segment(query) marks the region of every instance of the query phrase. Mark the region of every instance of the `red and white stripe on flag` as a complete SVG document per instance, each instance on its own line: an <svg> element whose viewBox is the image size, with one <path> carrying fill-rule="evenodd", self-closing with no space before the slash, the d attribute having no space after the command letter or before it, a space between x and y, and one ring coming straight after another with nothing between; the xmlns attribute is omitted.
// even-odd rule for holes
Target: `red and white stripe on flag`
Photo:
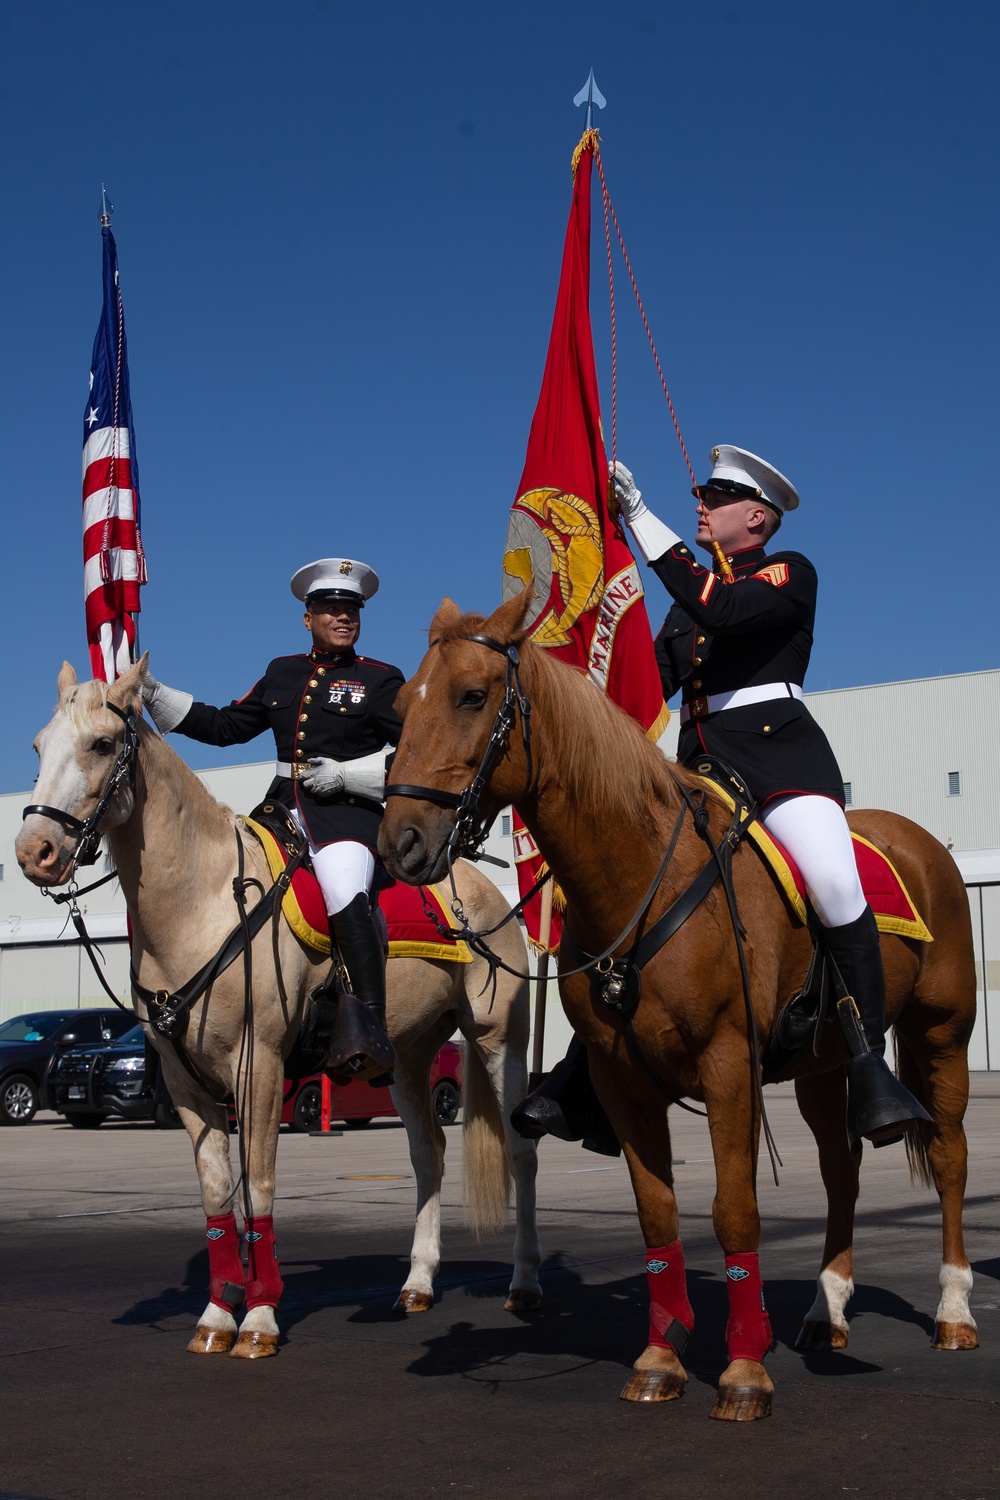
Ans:
<svg viewBox="0 0 1000 1500"><path fill-rule="evenodd" d="M92 669L97 679L112 682L137 658L137 616L141 607L139 589L146 580L142 543L138 467L131 402L123 302L120 287L116 247L107 212L102 218L103 307L93 347L88 398L83 418L83 501L84 583L86 622Z"/></svg>
<svg viewBox="0 0 1000 1500"><path fill-rule="evenodd" d="M140 565L135 514L135 494L132 486L128 427L101 427L87 437L83 451L83 526L86 626L94 677L111 683L131 665L136 637L135 615L139 610Z"/></svg>

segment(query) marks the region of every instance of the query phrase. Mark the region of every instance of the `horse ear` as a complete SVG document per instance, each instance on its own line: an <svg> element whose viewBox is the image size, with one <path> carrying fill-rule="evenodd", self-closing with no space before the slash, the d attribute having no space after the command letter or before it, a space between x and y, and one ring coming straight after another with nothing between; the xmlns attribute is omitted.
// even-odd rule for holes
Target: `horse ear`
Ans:
<svg viewBox="0 0 1000 1500"><path fill-rule="evenodd" d="M143 680L147 676L148 660L148 651L143 653L139 661L134 664L119 678L108 687L108 699L122 709L139 697Z"/></svg>
<svg viewBox="0 0 1000 1500"><path fill-rule="evenodd" d="M482 628L482 633L490 635L497 640L506 644L516 642L524 637L524 624L534 598L534 580L532 576L521 591L505 602L487 619Z"/></svg>
<svg viewBox="0 0 1000 1500"><path fill-rule="evenodd" d="M428 634L432 641L444 633L458 622L462 616L461 610L453 600L446 596L439 607L430 625Z"/></svg>
<svg viewBox="0 0 1000 1500"><path fill-rule="evenodd" d="M58 675L57 682L57 690L60 700L64 693L77 684L78 680L77 674L72 664L64 660L63 665Z"/></svg>

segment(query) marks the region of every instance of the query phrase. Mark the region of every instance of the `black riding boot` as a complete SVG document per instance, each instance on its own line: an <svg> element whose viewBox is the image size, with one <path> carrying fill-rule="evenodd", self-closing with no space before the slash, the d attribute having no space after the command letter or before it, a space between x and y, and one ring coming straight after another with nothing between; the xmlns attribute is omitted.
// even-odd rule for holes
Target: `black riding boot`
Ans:
<svg viewBox="0 0 1000 1500"><path fill-rule="evenodd" d="M581 1140L585 1149L611 1156L619 1156L622 1149L591 1083L586 1050L579 1038L574 1035L566 1055L535 1090L510 1113L511 1124L521 1136L534 1140L548 1133L567 1141Z"/></svg>
<svg viewBox="0 0 1000 1500"><path fill-rule="evenodd" d="M877 925L870 906L851 924L823 930L824 943L841 974L858 1014L845 1002L838 1004L838 1013L849 1045L847 1127L851 1150L857 1150L863 1136L877 1148L904 1139L906 1123L919 1120L930 1122L930 1116L891 1071L885 1061L885 987Z"/></svg>
<svg viewBox="0 0 1000 1500"><path fill-rule="evenodd" d="M359 893L343 910L330 917L331 935L349 976L350 988L338 994L337 1011L328 1066L335 1070L347 1068L354 1076L373 1078L391 1070L395 1060L394 1051L386 1033L385 953L366 893Z"/></svg>

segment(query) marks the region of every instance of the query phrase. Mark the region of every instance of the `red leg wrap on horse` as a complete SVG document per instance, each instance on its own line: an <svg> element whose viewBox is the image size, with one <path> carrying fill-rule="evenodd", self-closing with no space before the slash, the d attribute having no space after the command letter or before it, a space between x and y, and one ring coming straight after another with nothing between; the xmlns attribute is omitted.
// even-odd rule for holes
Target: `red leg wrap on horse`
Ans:
<svg viewBox="0 0 1000 1500"><path fill-rule="evenodd" d="M246 1279L243 1265L238 1231L234 1212L222 1215L208 1217L206 1223L210 1276L210 1299L216 1306L232 1311L241 1304Z"/></svg>
<svg viewBox="0 0 1000 1500"><path fill-rule="evenodd" d="M770 1322L765 1306L758 1254L753 1252L726 1255L725 1262L729 1303L729 1317L726 1334L727 1350L730 1361L743 1358L760 1362L771 1346L773 1339Z"/></svg>
<svg viewBox="0 0 1000 1500"><path fill-rule="evenodd" d="M245 1219L248 1265L248 1275L246 1300L248 1309L264 1305L276 1307L279 1303L283 1288L278 1262L272 1216L256 1216Z"/></svg>
<svg viewBox="0 0 1000 1500"><path fill-rule="evenodd" d="M694 1316L687 1294L683 1249L680 1238L670 1246L647 1248L646 1262L649 1302L649 1344L658 1347L671 1347L679 1357L683 1356L689 1336L694 1326Z"/></svg>

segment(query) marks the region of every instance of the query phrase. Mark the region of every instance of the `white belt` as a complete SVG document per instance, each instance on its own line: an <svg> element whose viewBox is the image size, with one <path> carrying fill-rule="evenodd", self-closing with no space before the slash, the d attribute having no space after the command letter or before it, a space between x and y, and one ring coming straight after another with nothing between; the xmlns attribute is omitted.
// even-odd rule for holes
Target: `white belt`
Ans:
<svg viewBox="0 0 1000 1500"><path fill-rule="evenodd" d="M761 685L719 694L697 697L682 706L679 714L682 725L692 719L697 721L711 714L725 710L783 698L804 699L803 688L795 683L780 682Z"/></svg>
<svg viewBox="0 0 1000 1500"><path fill-rule="evenodd" d="M298 779L315 769L306 762L299 764L293 764L277 761L276 766L276 776L285 778Z"/></svg>

